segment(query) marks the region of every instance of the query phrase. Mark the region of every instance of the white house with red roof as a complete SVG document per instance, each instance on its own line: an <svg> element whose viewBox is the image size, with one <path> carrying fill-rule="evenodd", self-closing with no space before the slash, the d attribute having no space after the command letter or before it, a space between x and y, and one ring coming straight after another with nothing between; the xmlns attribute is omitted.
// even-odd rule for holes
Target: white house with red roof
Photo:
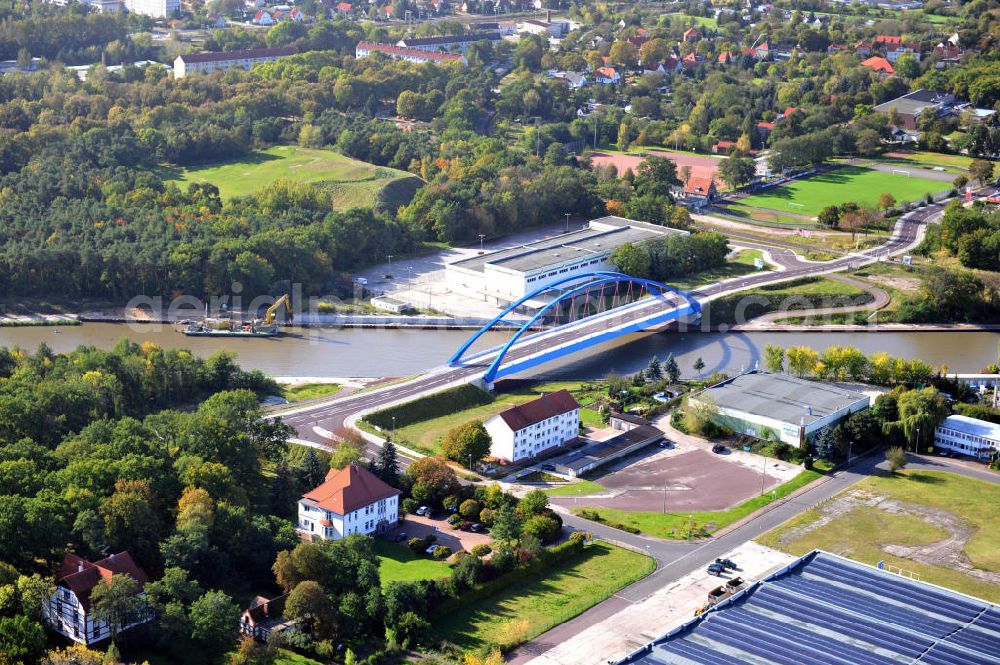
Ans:
<svg viewBox="0 0 1000 665"><path fill-rule="evenodd" d="M301 536L309 539L337 540L351 534L373 534L382 533L398 523L399 490L387 484L365 468L352 464L339 471L331 468L323 483L303 496L298 502L298 531Z"/></svg>
<svg viewBox="0 0 1000 665"><path fill-rule="evenodd" d="M567 390L559 391L544 395L533 401L513 407L487 420L484 424L492 439L490 456L503 460L514 461L532 457L550 448L565 444L578 436L580 422L579 405Z"/></svg>
<svg viewBox="0 0 1000 665"><path fill-rule="evenodd" d="M129 575L137 582L140 598L145 599L144 586L149 580L147 575L134 561L126 550L92 563L72 553L67 553L56 577L56 590L49 599L42 604L43 617L48 625L57 632L78 643L88 646L103 642L111 637L111 621L98 619L93 616L91 601L91 593L100 583L109 583L113 575ZM150 621L154 615L144 601L140 611L115 628L118 634Z"/></svg>
<svg viewBox="0 0 1000 665"><path fill-rule="evenodd" d="M621 75L615 68L607 66L599 67L595 70L595 82L603 84L617 84L621 79Z"/></svg>

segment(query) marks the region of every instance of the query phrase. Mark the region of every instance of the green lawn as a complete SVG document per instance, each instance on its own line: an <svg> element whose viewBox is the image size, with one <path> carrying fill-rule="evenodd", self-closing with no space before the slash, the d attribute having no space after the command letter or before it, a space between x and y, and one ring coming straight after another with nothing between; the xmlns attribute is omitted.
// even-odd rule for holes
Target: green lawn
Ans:
<svg viewBox="0 0 1000 665"><path fill-rule="evenodd" d="M810 217L790 211L784 212L745 205L741 202L725 204L725 210L732 215L744 218L749 222L761 222L766 226L786 227L809 229L818 228L818 223Z"/></svg>
<svg viewBox="0 0 1000 665"><path fill-rule="evenodd" d="M386 205L397 206L409 201L421 181L408 173L355 160L331 150L306 148L295 146L276 146L262 151L258 151L239 159L188 168L179 168L173 179L183 184L191 182L200 183L209 182L218 187L224 199L249 195L258 189L278 179L288 179L296 182L321 184L331 192L334 208L343 210L353 207L371 207L383 199Z"/></svg>
<svg viewBox="0 0 1000 665"><path fill-rule="evenodd" d="M606 488L593 481L585 480L569 483L563 486L544 490L548 496L557 497L566 497L581 496L603 494L607 492Z"/></svg>
<svg viewBox="0 0 1000 665"><path fill-rule="evenodd" d="M573 381L547 383L508 393L499 394L493 402L402 427L397 430L397 437L407 445L427 454L436 454L440 452L440 442L449 430L473 420L480 420L484 421L506 409L525 403L539 397L541 393L549 393L564 389L570 390L582 405L592 401L587 397L597 388L591 388L589 384ZM581 417L586 424L595 422L601 418L595 411L581 409Z"/></svg>
<svg viewBox="0 0 1000 665"><path fill-rule="evenodd" d="M322 665L320 661L315 660L294 652L287 649L279 649L277 657L274 662L275 665Z"/></svg>
<svg viewBox="0 0 1000 665"><path fill-rule="evenodd" d="M617 509L585 507L573 510L578 514L584 510L598 513L603 521L634 527L644 533L660 538L683 539L690 537L691 532L697 533L703 530L712 533L749 515L774 500L779 499L821 477L820 473L810 470L803 470L793 479L760 496L754 498L728 511L698 512L680 514L656 512L629 512Z"/></svg>
<svg viewBox="0 0 1000 665"><path fill-rule="evenodd" d="M754 259L763 258L763 253L759 250L742 250L732 259L727 261L724 265L697 273L686 279L672 280L671 284L677 288L684 290L693 288L725 279L730 279L758 272L754 265ZM770 270L770 265L765 262L764 270Z"/></svg>
<svg viewBox="0 0 1000 665"><path fill-rule="evenodd" d="M465 649L484 650L493 645L527 641L581 613L637 580L651 573L655 567L654 561L649 557L598 541L581 554L547 571L542 579L530 579L513 583L504 591L452 613L434 624L439 635ZM512 622L520 620L525 623L515 629ZM513 633L518 639L510 639Z"/></svg>
<svg viewBox="0 0 1000 665"><path fill-rule="evenodd" d="M966 174L973 158L962 155L953 155L919 150L917 151L893 151L891 156L881 156L875 161L891 164L904 164L910 166L928 168L941 167L954 174Z"/></svg>
<svg viewBox="0 0 1000 665"><path fill-rule="evenodd" d="M1000 585L972 577L961 570L941 565L931 565L891 555L881 550L884 545L921 545L943 540L950 534L947 530L929 523L916 514L891 514L876 507L861 506L835 518L823 526L791 540L781 537L790 529L811 523L820 517L820 512L814 509L804 513L759 538L760 543L798 555L820 548L871 564L881 561L918 573L923 580L995 602L1000 602ZM1000 572L1000 531L996 527L1000 497L1000 485L943 472L905 471L895 475L883 475L866 478L846 491L857 491L950 512L975 529L963 550L971 563L981 570Z"/></svg>
<svg viewBox="0 0 1000 665"><path fill-rule="evenodd" d="M674 18L679 18L683 19L685 23L690 24L692 23L712 29L717 29L718 25L717 20L713 17L690 16L690 15L683 13L674 13L665 15Z"/></svg>
<svg viewBox="0 0 1000 665"><path fill-rule="evenodd" d="M291 403L326 397L332 396L341 390L341 385L332 383L306 383L285 386L282 390L282 395Z"/></svg>
<svg viewBox="0 0 1000 665"><path fill-rule="evenodd" d="M405 545L388 542L377 538L374 542L374 548L380 560L379 572L383 588L391 582L398 581L409 582L428 579L437 579L450 575L450 566L447 562L434 560L426 556L419 556L415 554Z"/></svg>
<svg viewBox="0 0 1000 665"><path fill-rule="evenodd" d="M948 183L875 171L868 169L848 166L779 186L741 200L741 205L816 216L825 206L841 204L850 201L875 205L881 193L890 192L901 202L916 200L928 193L936 193L950 188Z"/></svg>

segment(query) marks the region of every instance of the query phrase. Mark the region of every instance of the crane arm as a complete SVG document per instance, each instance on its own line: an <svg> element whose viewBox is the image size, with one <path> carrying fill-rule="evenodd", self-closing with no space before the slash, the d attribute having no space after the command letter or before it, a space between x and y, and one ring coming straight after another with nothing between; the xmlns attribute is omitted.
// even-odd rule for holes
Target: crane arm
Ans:
<svg viewBox="0 0 1000 665"><path fill-rule="evenodd" d="M290 296L286 294L281 297L271 306L265 312L264 323L267 325L274 323L276 313L280 307L284 306L289 313L291 309Z"/></svg>

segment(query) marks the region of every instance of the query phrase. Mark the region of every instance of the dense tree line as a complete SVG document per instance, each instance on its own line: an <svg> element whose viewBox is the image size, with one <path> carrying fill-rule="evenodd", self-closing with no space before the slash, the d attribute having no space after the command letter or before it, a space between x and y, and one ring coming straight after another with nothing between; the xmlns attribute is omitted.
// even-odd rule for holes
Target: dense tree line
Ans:
<svg viewBox="0 0 1000 665"><path fill-rule="evenodd" d="M666 281L723 265L729 250L727 238L722 234L714 232L688 234L671 234L636 245L630 243L622 246L612 255L611 260L620 271L630 275L661 281Z"/></svg>

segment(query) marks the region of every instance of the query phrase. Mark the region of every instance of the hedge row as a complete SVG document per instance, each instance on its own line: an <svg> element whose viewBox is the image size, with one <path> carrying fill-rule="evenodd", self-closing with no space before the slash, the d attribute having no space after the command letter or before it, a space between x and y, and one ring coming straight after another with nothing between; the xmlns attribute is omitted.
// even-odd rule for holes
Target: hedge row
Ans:
<svg viewBox="0 0 1000 665"><path fill-rule="evenodd" d="M584 541L580 539L565 542L543 551L534 559L492 580L478 584L473 589L463 592L460 596L448 598L434 610L434 614L439 616L448 614L497 593L518 582L534 577L558 564L568 561L581 553L584 548Z"/></svg>
<svg viewBox="0 0 1000 665"><path fill-rule="evenodd" d="M396 427L402 427L451 414L463 410L492 403L494 397L471 384L467 384L384 409L370 414L363 419L367 422L383 429L392 428L394 416Z"/></svg>

